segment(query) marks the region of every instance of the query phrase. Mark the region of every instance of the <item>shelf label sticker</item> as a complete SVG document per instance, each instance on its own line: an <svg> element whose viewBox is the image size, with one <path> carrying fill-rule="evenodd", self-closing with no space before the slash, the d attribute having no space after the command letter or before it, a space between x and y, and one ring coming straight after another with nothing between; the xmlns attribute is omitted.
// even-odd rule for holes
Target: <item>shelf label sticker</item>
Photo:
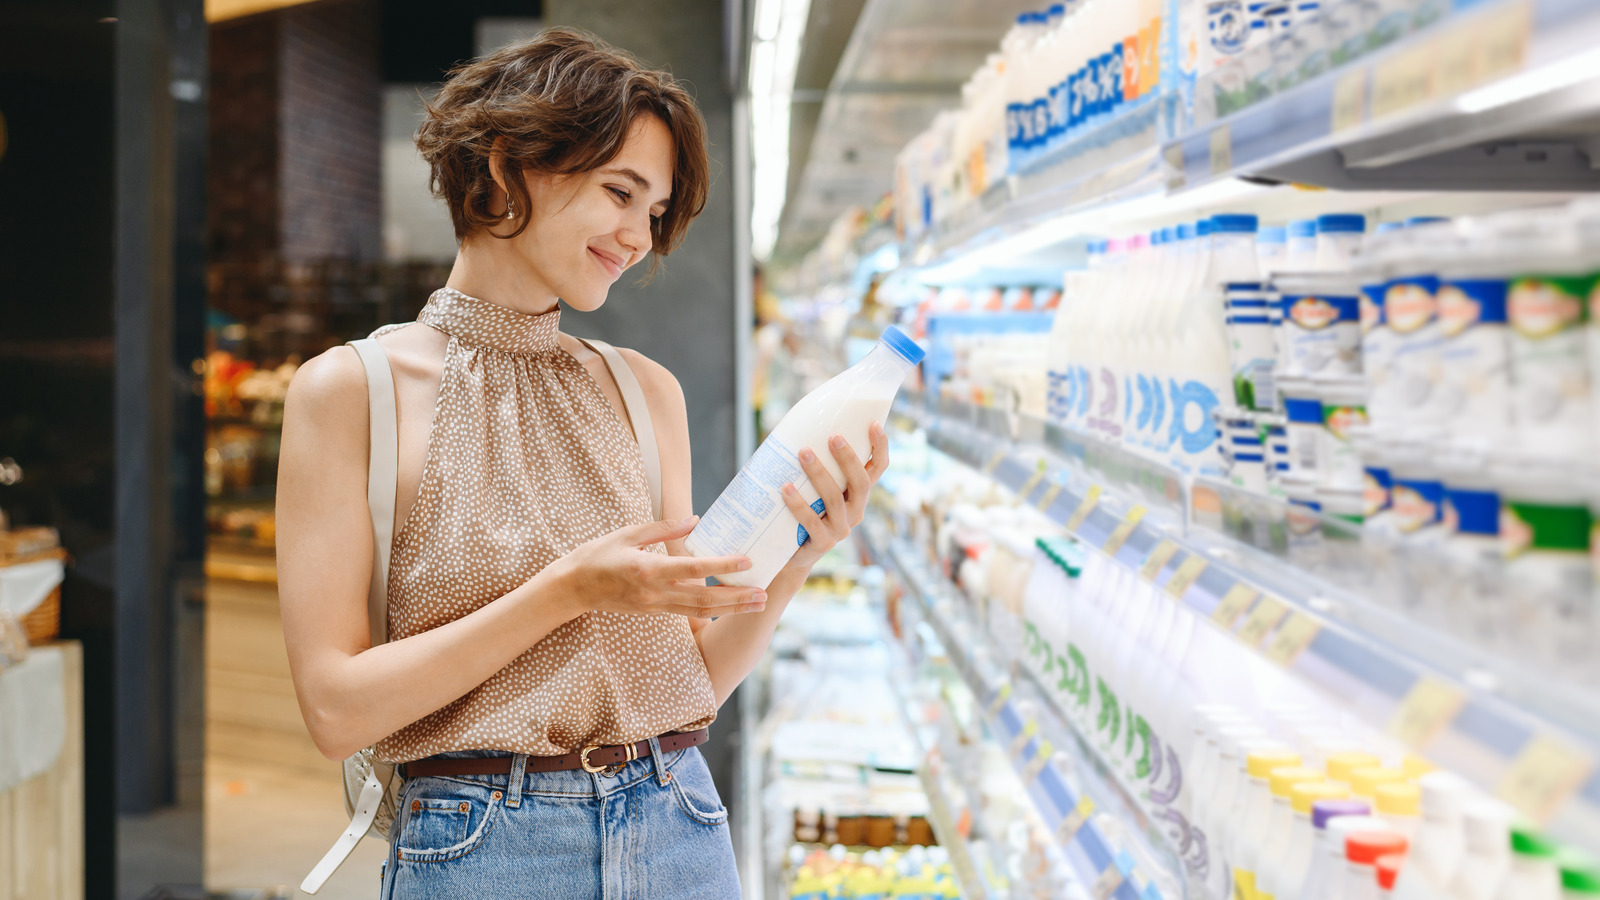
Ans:
<svg viewBox="0 0 1600 900"><path fill-rule="evenodd" d="M1298 658L1310 645L1321 631L1322 625L1313 617L1300 612L1292 612L1284 622L1267 646L1265 653L1269 660L1285 668L1291 667Z"/></svg>
<svg viewBox="0 0 1600 900"><path fill-rule="evenodd" d="M1004 449L998 449L993 454L981 469L983 474L992 476L1007 456L1007 451Z"/></svg>
<svg viewBox="0 0 1600 900"><path fill-rule="evenodd" d="M1436 738L1456 716L1465 704L1466 696L1460 688L1424 675L1415 683L1391 717L1387 726L1388 733L1414 750L1422 749Z"/></svg>
<svg viewBox="0 0 1600 900"><path fill-rule="evenodd" d="M1090 888L1089 893L1094 900L1107 900L1114 895L1117 890L1122 884L1126 877L1120 863L1120 858L1116 858L1110 862Z"/></svg>
<svg viewBox="0 0 1600 900"><path fill-rule="evenodd" d="M999 688L994 699L990 703L986 710L986 718L993 718L998 715L1001 710L1009 699L1012 692L1012 687L1010 683L1006 683Z"/></svg>
<svg viewBox="0 0 1600 900"><path fill-rule="evenodd" d="M1521 69L1525 61L1530 38L1530 2L1520 0L1482 18L1475 30L1475 42L1479 47L1479 64L1476 73L1480 81L1488 81Z"/></svg>
<svg viewBox="0 0 1600 900"><path fill-rule="evenodd" d="M1230 127L1225 124L1214 129L1209 136L1209 153L1210 171L1213 176L1220 176L1232 171L1234 166L1232 150L1231 131Z"/></svg>
<svg viewBox="0 0 1600 900"><path fill-rule="evenodd" d="M1209 561L1197 553L1193 553L1185 560L1169 580L1165 587L1166 592L1175 599L1181 599L1207 567Z"/></svg>
<svg viewBox="0 0 1600 900"><path fill-rule="evenodd" d="M1062 821L1056 830L1056 836L1058 843L1064 846L1070 844L1095 810L1095 805L1089 797L1085 796L1080 798L1076 806Z"/></svg>
<svg viewBox="0 0 1600 900"><path fill-rule="evenodd" d="M1109 556L1114 557L1120 550L1128 538L1135 530L1147 511L1144 506L1135 504L1128 512L1102 545L1102 550Z"/></svg>
<svg viewBox="0 0 1600 900"><path fill-rule="evenodd" d="M1034 755L1020 775L1024 786L1030 786L1039 776L1050 761L1054 753L1054 748L1048 740L1041 740L1035 751Z"/></svg>
<svg viewBox="0 0 1600 900"><path fill-rule="evenodd" d="M1166 185L1169 190L1175 191L1184 187L1186 183L1185 161L1182 143L1168 145L1163 151Z"/></svg>
<svg viewBox="0 0 1600 900"><path fill-rule="evenodd" d="M1445 33L1436 41L1435 86L1441 96L1451 96L1462 92L1478 84L1481 79L1479 68L1478 40L1470 29L1458 28Z"/></svg>
<svg viewBox="0 0 1600 900"><path fill-rule="evenodd" d="M1177 544L1170 539L1163 539L1155 547L1141 565L1139 573L1145 580L1153 582L1179 549Z"/></svg>
<svg viewBox="0 0 1600 900"><path fill-rule="evenodd" d="M1225 593L1211 615L1212 620L1224 629L1232 631L1238 620L1260 595L1260 591L1247 583L1237 582Z"/></svg>
<svg viewBox="0 0 1600 900"><path fill-rule="evenodd" d="M1100 485L1091 485L1079 505L1064 525L1069 534L1077 532L1097 504L1102 492Z"/></svg>
<svg viewBox="0 0 1600 900"><path fill-rule="evenodd" d="M1030 719L1013 739L1008 748L1008 756L1012 759L1014 764L1019 761L1028 744L1038 732L1038 725L1036 721Z"/></svg>
<svg viewBox="0 0 1600 900"><path fill-rule="evenodd" d="M1019 504L1025 501L1043 480L1046 474L1047 466L1045 460L1041 459L1036 462L1034 474L1016 491Z"/></svg>
<svg viewBox="0 0 1600 900"><path fill-rule="evenodd" d="M1545 735L1537 735L1530 739L1518 754L1495 791L1497 795L1540 824L1549 822L1566 801L1585 783L1594 771L1595 763L1591 757L1559 740Z"/></svg>
<svg viewBox="0 0 1600 900"><path fill-rule="evenodd" d="M1278 626L1288 611L1287 607L1275 597L1263 594L1248 614L1242 627L1237 635L1242 642L1253 647L1259 647L1264 639Z"/></svg>
<svg viewBox="0 0 1600 900"><path fill-rule="evenodd" d="M1337 133L1362 125L1366 117L1367 79L1367 70L1364 66L1341 77L1335 84L1333 97L1331 131Z"/></svg>
<svg viewBox="0 0 1600 900"><path fill-rule="evenodd" d="M1059 482L1052 482L1035 506L1040 512L1047 512L1063 490L1063 485Z"/></svg>

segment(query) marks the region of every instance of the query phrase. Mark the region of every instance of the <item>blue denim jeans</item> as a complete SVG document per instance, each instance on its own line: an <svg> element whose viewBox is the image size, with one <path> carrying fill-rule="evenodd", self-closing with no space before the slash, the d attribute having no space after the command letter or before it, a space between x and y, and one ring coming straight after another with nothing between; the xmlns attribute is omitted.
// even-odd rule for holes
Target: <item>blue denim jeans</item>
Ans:
<svg viewBox="0 0 1600 900"><path fill-rule="evenodd" d="M577 770L513 775L423 777L408 780L403 788L399 813L392 828L381 893L383 900L410 898L538 898L542 900L671 900L738 900L741 893L726 816L701 753L695 747L663 755L652 738L652 756L626 764L614 776ZM470 751L449 756L490 756L502 753Z"/></svg>

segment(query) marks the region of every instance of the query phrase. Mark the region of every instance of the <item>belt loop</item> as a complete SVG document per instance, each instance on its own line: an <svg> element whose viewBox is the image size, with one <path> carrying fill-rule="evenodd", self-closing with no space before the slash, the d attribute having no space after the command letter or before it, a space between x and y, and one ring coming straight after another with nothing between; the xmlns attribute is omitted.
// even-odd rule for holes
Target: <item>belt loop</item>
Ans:
<svg viewBox="0 0 1600 900"><path fill-rule="evenodd" d="M527 757L526 754L518 753L513 756L509 780L506 804L506 808L519 808L522 795Z"/></svg>
<svg viewBox="0 0 1600 900"><path fill-rule="evenodd" d="M667 769L662 749L657 736L653 736L647 739L650 746L652 762L655 769L659 785L666 786L672 779L672 773Z"/></svg>

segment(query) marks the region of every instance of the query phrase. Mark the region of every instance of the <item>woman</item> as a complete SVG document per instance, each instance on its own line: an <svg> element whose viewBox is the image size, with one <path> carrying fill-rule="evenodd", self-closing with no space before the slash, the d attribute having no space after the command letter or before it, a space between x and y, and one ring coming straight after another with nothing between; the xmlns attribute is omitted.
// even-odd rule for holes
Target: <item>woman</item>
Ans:
<svg viewBox="0 0 1600 900"><path fill-rule="evenodd" d="M676 245L706 200L708 173L703 120L686 92L668 76L575 32L554 30L457 69L431 105L417 141L452 216L461 247L451 275L414 322L375 333L392 368L398 412L398 475L388 593L388 642L372 647L365 601L375 552L367 504L368 390L363 364L348 346L332 349L302 367L288 392L280 467L278 565L285 634L302 714L321 752L338 760L372 744L377 758L407 764L383 885L384 897L734 898L739 891L726 816L696 745L719 707L759 660L783 610L815 562L861 520L869 488L888 463L883 429L875 424L869 465L836 436L829 444L846 477L839 486L809 448L799 455L830 513L819 519L789 486L784 500L812 537L768 589L705 585L704 578L749 568L745 558L693 559L681 544L692 528L689 436L683 394L670 372L636 352L622 354L640 383L660 452L662 521L654 521L644 459L620 390L603 357L559 330L558 298L580 312L597 309L623 271Z"/></svg>

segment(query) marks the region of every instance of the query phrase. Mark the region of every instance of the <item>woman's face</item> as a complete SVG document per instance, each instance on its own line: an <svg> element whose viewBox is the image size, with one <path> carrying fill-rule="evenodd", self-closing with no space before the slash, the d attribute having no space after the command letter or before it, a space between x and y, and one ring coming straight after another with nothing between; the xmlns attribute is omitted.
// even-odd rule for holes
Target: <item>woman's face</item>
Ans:
<svg viewBox="0 0 1600 900"><path fill-rule="evenodd" d="M669 201L676 151L668 127L654 116L644 114L635 123L618 156L597 170L563 177L526 173L532 211L517 210L517 215L532 214L527 228L511 242L539 280L569 306L584 312L600 308L620 274L643 259L652 248L651 221L664 212Z"/></svg>

